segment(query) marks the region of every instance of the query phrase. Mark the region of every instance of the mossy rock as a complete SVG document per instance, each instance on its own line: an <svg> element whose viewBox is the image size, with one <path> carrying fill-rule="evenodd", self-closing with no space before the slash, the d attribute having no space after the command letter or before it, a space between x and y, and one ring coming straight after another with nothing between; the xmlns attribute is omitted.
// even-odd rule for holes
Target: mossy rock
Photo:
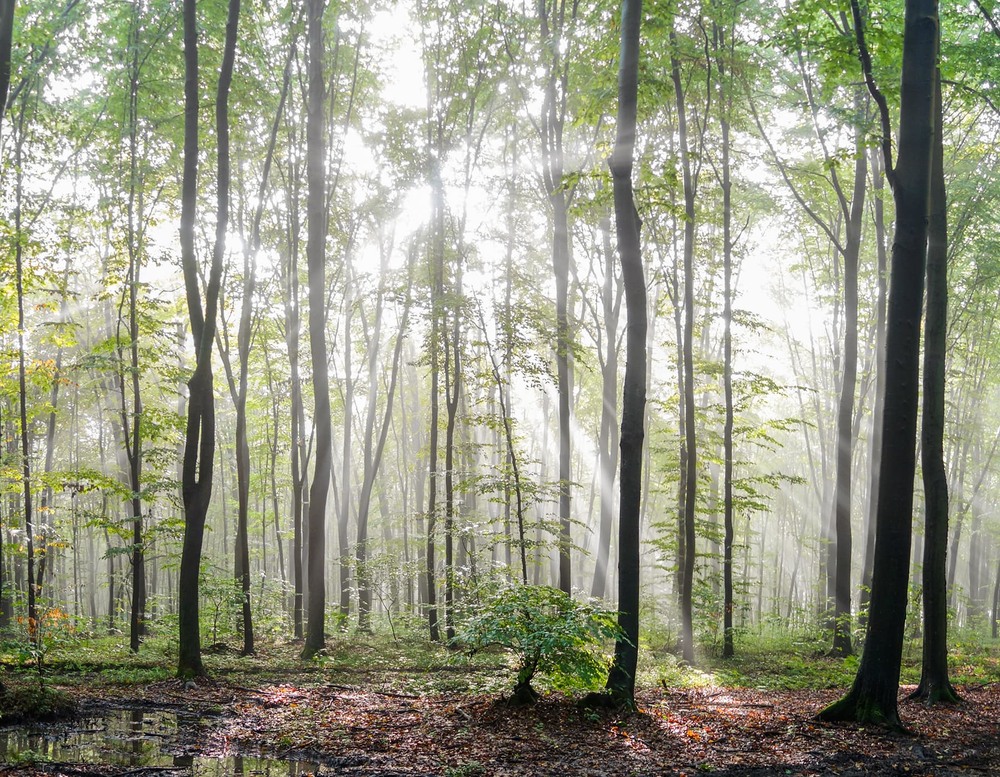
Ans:
<svg viewBox="0 0 1000 777"><path fill-rule="evenodd" d="M64 692L56 689L31 683L0 686L0 725L8 725L28 722L53 720L71 717L76 713L76 704L73 698Z"/></svg>

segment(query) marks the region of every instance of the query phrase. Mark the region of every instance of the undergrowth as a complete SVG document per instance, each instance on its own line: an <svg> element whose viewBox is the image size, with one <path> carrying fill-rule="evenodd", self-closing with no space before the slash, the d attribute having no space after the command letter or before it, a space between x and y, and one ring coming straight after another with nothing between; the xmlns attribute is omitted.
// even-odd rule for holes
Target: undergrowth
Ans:
<svg viewBox="0 0 1000 777"><path fill-rule="evenodd" d="M237 649L203 656L211 678L247 688L282 683L340 685L364 690L412 694L503 693L509 685L511 659L498 651L485 650L472 657L427 640L422 634L405 634L394 639L389 633L362 634L346 632L329 635L324 653L312 661L300 661L301 644L291 640L259 641L256 655L242 658ZM828 641L819 632L738 633L735 658L724 660L712 646L703 647L694 667L681 662L673 644L646 639L641 642L638 687L739 687L773 690L847 688L853 680L859 657L827 658ZM47 653L42 687L84 685L118 687L172 680L176 669L176 640L163 634L149 637L137 656L128 650L127 637L119 636L80 637L62 642ZM954 634L949 654L954 685L1000 683L1000 643L970 631ZM36 671L12 642L0 642L0 681L11 690L22 686L35 692L41 685ZM920 673L920 640L911 637L905 644L901 684L916 684ZM5 718L18 704L3 702ZM552 690L540 676L539 691ZM43 706L56 703L53 697L40 699Z"/></svg>

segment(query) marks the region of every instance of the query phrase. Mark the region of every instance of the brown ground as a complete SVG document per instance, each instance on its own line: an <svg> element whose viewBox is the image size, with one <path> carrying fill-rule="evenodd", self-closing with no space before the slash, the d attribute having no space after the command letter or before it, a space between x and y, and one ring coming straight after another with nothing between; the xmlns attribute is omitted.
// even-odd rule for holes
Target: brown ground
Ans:
<svg viewBox="0 0 1000 777"><path fill-rule="evenodd" d="M640 714L626 716L582 709L564 696L548 696L532 707L512 708L492 697L466 694L421 696L343 686L265 686L254 689L209 682L187 689L177 680L146 686L137 702L153 707L204 710L204 729L187 733L181 747L204 754L241 753L313 760L322 764L322 775L443 775L450 777L485 775L529 775L588 776L713 774L736 775L1000 775L1000 684L961 688L965 703L928 709L916 702L901 701L901 716L914 735L901 736L845 724L823 724L812 720L816 711L836 697L837 691L764 692L721 688L647 691L639 695ZM0 774L134 775L151 771L50 764L29 770L0 766ZM85 709L95 710L114 702L94 692L79 691Z"/></svg>

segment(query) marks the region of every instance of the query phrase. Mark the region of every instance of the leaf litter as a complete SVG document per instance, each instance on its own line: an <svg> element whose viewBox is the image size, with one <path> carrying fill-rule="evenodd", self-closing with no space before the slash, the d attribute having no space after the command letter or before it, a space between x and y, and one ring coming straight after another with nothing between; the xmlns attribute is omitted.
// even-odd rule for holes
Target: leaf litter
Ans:
<svg viewBox="0 0 1000 777"><path fill-rule="evenodd" d="M419 694L377 690L362 685L276 684L251 688L210 681L188 689L175 680L139 687L135 704L180 706L212 713L189 746L202 755L258 755L321 763L320 773L330 775L442 775L450 777L546 775L596 777L715 774L736 777L775 775L913 775L1000 775L1000 684L960 687L963 704L929 706L904 698L913 688L901 688L900 713L911 735L893 734L877 727L817 722L815 712L838 697L838 690L781 691L710 687L645 689L637 694L639 713L625 714L581 708L572 697L552 693L533 706L513 707L495 695L464 693ZM89 766L84 771L57 764L37 764L29 766L0 766L0 775L84 775L119 777L132 772L114 767ZM84 708L112 703L95 690L79 690Z"/></svg>

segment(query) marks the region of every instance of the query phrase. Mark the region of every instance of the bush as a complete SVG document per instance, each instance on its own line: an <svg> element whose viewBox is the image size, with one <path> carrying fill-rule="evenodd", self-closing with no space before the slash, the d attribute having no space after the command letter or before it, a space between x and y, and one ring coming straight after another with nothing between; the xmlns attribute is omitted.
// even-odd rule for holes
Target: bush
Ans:
<svg viewBox="0 0 1000 777"><path fill-rule="evenodd" d="M481 604L458 631L455 641L471 653L495 645L511 653L516 662L516 677L512 701L516 703L531 703L539 697L531 682L538 673L546 675L555 687L566 689L593 689L606 679L610 661L602 649L602 642L618 638L617 613L599 607L594 601L577 601L560 590L545 586L504 584L486 593Z"/></svg>

